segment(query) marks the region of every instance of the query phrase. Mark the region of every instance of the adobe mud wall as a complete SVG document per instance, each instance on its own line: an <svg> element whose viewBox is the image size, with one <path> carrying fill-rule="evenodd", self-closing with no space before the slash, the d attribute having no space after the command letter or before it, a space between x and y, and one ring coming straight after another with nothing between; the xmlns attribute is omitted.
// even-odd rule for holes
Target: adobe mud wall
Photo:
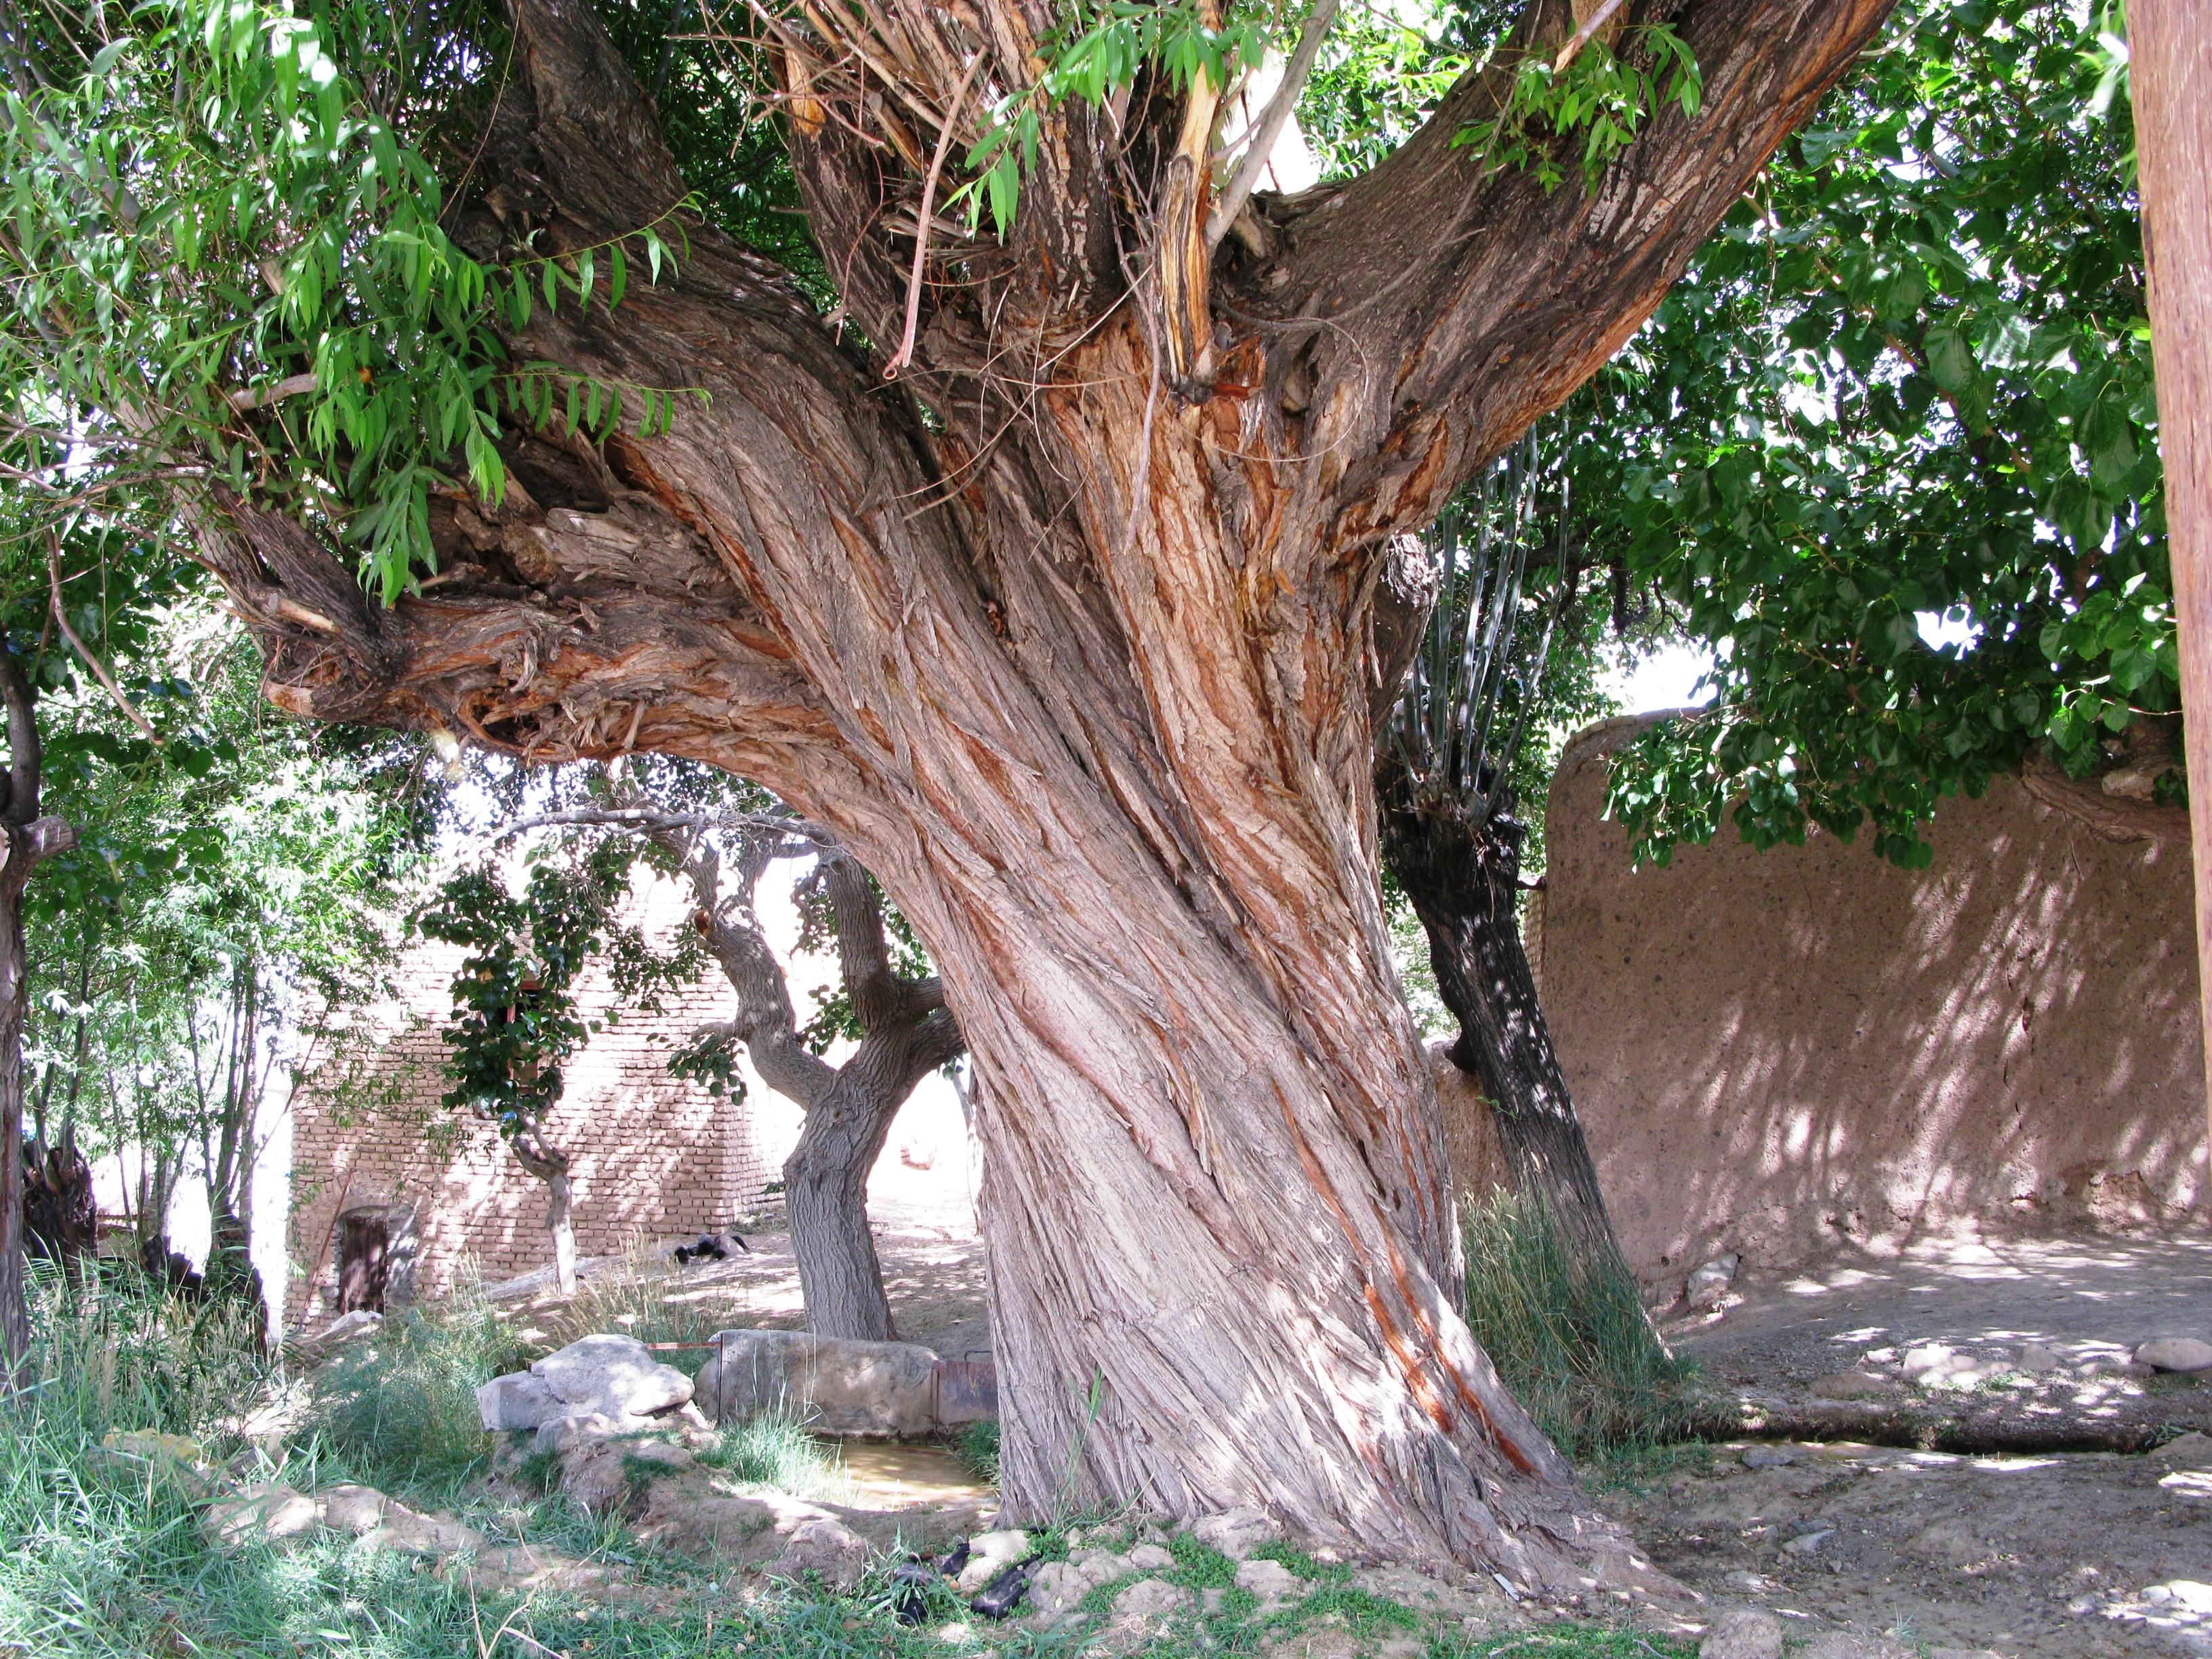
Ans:
<svg viewBox="0 0 2212 1659"><path fill-rule="evenodd" d="M1551 794L1540 950L1545 1008L1626 1252L1641 1275L1660 1283L1726 1249L1772 1267L1834 1254L1839 1246L1896 1247L1931 1231L2047 1232L2059 1227L2163 1228L2205 1221L2203 1064L2191 927L2191 871L2185 841L2110 842L2000 778L1983 799L1944 801L1930 830L1933 866L1910 873L1825 834L1760 854L1725 828L1711 847L1679 848L1668 868L1632 870L1623 829L1602 819L1607 755L1645 724L1641 717L1594 726L1567 744Z"/></svg>

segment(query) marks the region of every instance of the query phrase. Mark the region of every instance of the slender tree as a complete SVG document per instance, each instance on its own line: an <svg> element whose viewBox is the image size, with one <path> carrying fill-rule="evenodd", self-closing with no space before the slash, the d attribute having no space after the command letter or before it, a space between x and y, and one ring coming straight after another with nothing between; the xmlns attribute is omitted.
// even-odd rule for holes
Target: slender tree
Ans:
<svg viewBox="0 0 2212 1659"><path fill-rule="evenodd" d="M1434 526L1428 538L1438 566L1438 599L1377 752L1382 858L1421 919L1441 999L1461 1027L1451 1060L1480 1084L1516 1187L1543 1200L1576 1256L1598 1272L1627 1275L1593 1161L1547 1028L1520 928L1522 825L1512 782L1531 718L1543 711L1543 684L1558 635L1580 632L1583 592L1564 499L1539 501L1538 483L1547 471L1560 489L1557 457L1540 457L1534 437ZM1548 576L1547 591L1536 592L1536 575Z"/></svg>
<svg viewBox="0 0 2212 1659"><path fill-rule="evenodd" d="M25 945L23 898L26 884L40 864L74 845L76 831L66 819L40 814L41 750L33 688L10 643L0 636L0 697L4 697L9 757L4 791L0 791L0 1360L9 1392L21 1385L29 1343L23 1248L24 1190L22 1032L29 999L29 964Z"/></svg>
<svg viewBox="0 0 2212 1659"><path fill-rule="evenodd" d="M866 1182L896 1114L920 1081L965 1051L936 976L897 970L879 896L870 876L824 832L799 821L652 805L632 788L613 806L569 809L522 821L515 830L560 823L604 826L647 836L674 861L694 893L694 927L729 982L738 1006L732 1019L699 1033L678 1069L708 1075L715 1052L741 1042L763 1082L802 1109L802 1129L782 1170L793 1247L810 1330L822 1335L866 1340L896 1340L866 1212ZM772 862L788 858L812 858L839 957L841 1017L826 1035L851 1036L856 1045L842 1063L831 1065L795 1017L786 975L754 909L758 885Z"/></svg>
<svg viewBox="0 0 2212 1659"><path fill-rule="evenodd" d="M1191 6L1116 8L1070 20L1027 0L708 12L698 73L663 100L672 110L750 88L773 108L820 273L779 268L685 178L687 162L616 38L585 5L514 0L502 21L433 10L423 42L348 9L343 28L242 7L157 14L88 73L58 76L15 146L14 340L23 361L133 444L206 466L175 498L266 654L269 696L295 714L441 730L537 760L654 750L708 761L763 784L859 858L927 943L975 1064L1009 1513L1137 1502L1172 1515L1256 1503L1310 1536L1413 1560L1480 1562L1522 1583L1565 1589L1616 1543L1465 1329L1433 1088L1389 960L1372 826L1376 595L1394 543L1606 361L1875 32L1890 0L1538 0L1403 145L1360 178L1291 198L1246 191L1265 155L1217 152L1223 94L1267 43L1267 19ZM327 527L343 520L389 606L364 595ZM121 170L74 165L92 134Z"/></svg>

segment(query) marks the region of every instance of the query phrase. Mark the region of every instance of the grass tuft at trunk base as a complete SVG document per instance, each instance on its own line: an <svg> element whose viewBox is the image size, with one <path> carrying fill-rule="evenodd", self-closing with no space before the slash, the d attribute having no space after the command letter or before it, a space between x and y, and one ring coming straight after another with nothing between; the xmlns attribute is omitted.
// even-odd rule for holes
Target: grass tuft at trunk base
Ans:
<svg viewBox="0 0 2212 1659"><path fill-rule="evenodd" d="M1498 1191L1466 1206L1463 1218L1466 1263L1466 1311L1469 1326L1512 1392L1562 1453L1579 1462L1617 1449L1649 1447L1695 1437L1714 1420L1697 1365L1674 1356L1658 1338L1642 1304L1638 1285L1624 1264L1577 1256L1541 1195Z"/></svg>

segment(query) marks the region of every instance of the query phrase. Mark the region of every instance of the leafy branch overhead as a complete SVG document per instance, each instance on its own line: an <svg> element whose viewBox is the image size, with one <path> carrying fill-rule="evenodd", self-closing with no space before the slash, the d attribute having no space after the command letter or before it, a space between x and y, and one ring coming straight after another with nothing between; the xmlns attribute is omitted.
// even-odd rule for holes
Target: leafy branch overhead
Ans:
<svg viewBox="0 0 2212 1659"><path fill-rule="evenodd" d="M133 28L52 87L7 94L0 143L9 179L0 261L10 295L9 326L0 343L14 374L36 373L61 404L114 412L112 422L15 417L24 473L70 478L131 471L133 458L343 525L385 602L435 566L428 503L461 480L495 506L508 481L500 451L501 416L602 435L629 414L641 434L667 428L677 390L608 382L510 358L501 331L527 327L535 307L620 306L639 260L650 283L672 273L684 242L676 204L659 218L592 245L480 263L447 234L446 186L418 139L437 142L466 70L454 58L417 59L416 83L379 99L341 65L337 33L365 25L354 13L305 17L251 0L180 0L140 9ZM64 490L59 511L85 504Z"/></svg>
<svg viewBox="0 0 2212 1659"><path fill-rule="evenodd" d="M2116 76L2111 7L2088 20L2059 0L1932 0L1900 10L1885 46L1774 161L1626 354L1579 400L1576 497L1599 554L1664 598L1680 625L1717 653L1709 711L1648 733L1617 762L1611 806L1652 857L1733 822L1759 845L1869 827L1876 850L1905 865L1930 856L1918 829L1946 794L1979 793L1997 773L2054 763L2078 778L2103 772L2148 804L2179 799L2179 754L2142 765L2130 728L2146 718L2166 731L2180 704L2130 110Z"/></svg>

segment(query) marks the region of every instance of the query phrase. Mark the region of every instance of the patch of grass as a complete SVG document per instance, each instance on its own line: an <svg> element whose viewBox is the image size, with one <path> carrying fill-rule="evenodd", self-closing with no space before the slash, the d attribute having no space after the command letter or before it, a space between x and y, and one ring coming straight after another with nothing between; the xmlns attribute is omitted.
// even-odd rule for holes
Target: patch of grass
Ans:
<svg viewBox="0 0 2212 1659"><path fill-rule="evenodd" d="M1589 1488L1603 1492L1650 1492L1682 1474L1710 1474L1718 1455L1710 1443L1694 1442L1639 1443L1596 1447L1578 1462L1578 1471Z"/></svg>
<svg viewBox="0 0 2212 1659"><path fill-rule="evenodd" d="M997 1419L988 1419L969 1423L961 1430L953 1443L955 1453L980 1481L994 1487L1000 1482L1000 1430Z"/></svg>
<svg viewBox="0 0 2212 1659"><path fill-rule="evenodd" d="M1419 1628L1419 1617L1410 1609L1346 1583L1326 1584L1298 1604L1296 1611L1302 1624L1334 1615L1362 1638L1370 1638L1391 1631L1409 1631Z"/></svg>
<svg viewBox="0 0 2212 1659"><path fill-rule="evenodd" d="M392 1314L374 1333L355 1340L313 1380L313 1425L331 1449L380 1485L387 1481L414 1487L449 1485L473 1472L489 1455L492 1443L482 1427L474 1391L498 1375L524 1368L528 1358L518 1336L482 1296L457 1297L434 1308Z"/></svg>
<svg viewBox="0 0 2212 1659"><path fill-rule="evenodd" d="M848 1482L842 1460L835 1451L809 1432L796 1414L767 1412L746 1422L721 1425L720 1444L697 1453L697 1461L741 1481L764 1484L799 1498L836 1497L846 1492Z"/></svg>
<svg viewBox="0 0 2212 1659"><path fill-rule="evenodd" d="M1709 1413L1699 1395L1697 1368L1669 1353L1650 1325L1633 1276L1619 1262L1593 1264L1576 1259L1552 1210L1539 1194L1499 1193L1468 1207L1465 1219L1467 1317L1511 1391L1562 1452L1573 1458L1607 1446L1660 1443L1692 1438Z"/></svg>
<svg viewBox="0 0 2212 1659"><path fill-rule="evenodd" d="M629 1335L642 1342L702 1342L714 1335L720 1321L701 1297L654 1253L635 1241L616 1262L582 1282L569 1302L543 1316L550 1352L586 1335L604 1333ZM682 1368L694 1371L708 1355L662 1356L685 1361Z"/></svg>

